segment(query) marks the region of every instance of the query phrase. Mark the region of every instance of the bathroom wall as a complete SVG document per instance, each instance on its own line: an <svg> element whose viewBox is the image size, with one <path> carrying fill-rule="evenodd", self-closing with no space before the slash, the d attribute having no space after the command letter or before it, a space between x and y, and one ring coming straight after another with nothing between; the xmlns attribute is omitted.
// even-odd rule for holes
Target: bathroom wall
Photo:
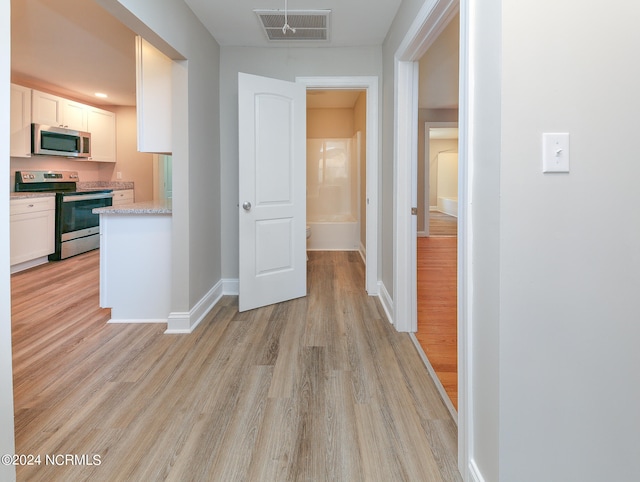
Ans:
<svg viewBox="0 0 640 482"><path fill-rule="evenodd" d="M360 165L360 176L359 180L360 184L360 247L361 251L366 252L366 168L367 162L366 147L367 143L366 114L366 92L361 92L354 107L354 128L356 132L360 132L360 157L359 161Z"/></svg>
<svg viewBox="0 0 640 482"><path fill-rule="evenodd" d="M308 108L307 113L307 183L308 187L307 208L308 219L312 220L320 215L344 215L348 212L356 221L358 216L357 207L357 198L353 199L352 194L357 194L358 190L357 175L358 167L355 161L355 150L352 145L351 139L354 135L354 108ZM333 154L344 149L344 158L352 157L346 165L346 171L342 171L340 164L343 158L343 154ZM323 156L323 145L331 149L324 154L325 164L322 172L317 163Z"/></svg>

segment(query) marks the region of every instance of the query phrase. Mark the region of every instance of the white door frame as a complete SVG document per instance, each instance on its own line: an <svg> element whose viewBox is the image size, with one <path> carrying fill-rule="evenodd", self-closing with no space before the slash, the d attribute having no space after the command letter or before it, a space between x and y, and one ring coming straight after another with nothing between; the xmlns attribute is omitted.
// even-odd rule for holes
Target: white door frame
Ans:
<svg viewBox="0 0 640 482"><path fill-rule="evenodd" d="M474 423L471 417L472 399L469 384L472 377L470 345L470 319L472 254L470 244L472 219L469 207L471 196L469 180L474 161L469 156L469 147L473 133L469 121L470 117L473 53L468 47L471 38L469 18L473 13L469 0L431 0L424 3L397 50L395 56L395 125L394 142L395 148L394 171L395 204L394 209L394 291L395 325L398 331L413 332L417 331L416 254L415 245L417 236L415 216L409 216L417 180L415 169L417 163L418 91L417 62L456 14L460 11L459 136L459 146L458 291L458 467L464 480L471 480L473 472L471 467L474 453L472 432Z"/></svg>
<svg viewBox="0 0 640 482"><path fill-rule="evenodd" d="M378 124L379 116L378 77L368 76L348 77L297 77L295 81L305 84L307 89L361 89L367 91L366 108L366 196L368 203L366 210L366 272L365 289L370 296L377 296L379 292L378 274L379 256L379 235L378 231L379 219L378 197L379 189L379 160L378 156L379 138Z"/></svg>

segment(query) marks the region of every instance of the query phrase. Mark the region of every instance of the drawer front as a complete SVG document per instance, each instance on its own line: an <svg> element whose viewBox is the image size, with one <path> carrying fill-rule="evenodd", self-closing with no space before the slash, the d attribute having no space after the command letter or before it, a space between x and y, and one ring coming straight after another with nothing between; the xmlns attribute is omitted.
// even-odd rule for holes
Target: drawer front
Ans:
<svg viewBox="0 0 640 482"><path fill-rule="evenodd" d="M55 210L55 197L48 197L44 198L31 198L11 200L10 205L10 215L25 214L33 212L37 212L51 210Z"/></svg>
<svg viewBox="0 0 640 482"><path fill-rule="evenodd" d="M113 205L134 203L134 190L114 190L113 193L113 197L112 201Z"/></svg>

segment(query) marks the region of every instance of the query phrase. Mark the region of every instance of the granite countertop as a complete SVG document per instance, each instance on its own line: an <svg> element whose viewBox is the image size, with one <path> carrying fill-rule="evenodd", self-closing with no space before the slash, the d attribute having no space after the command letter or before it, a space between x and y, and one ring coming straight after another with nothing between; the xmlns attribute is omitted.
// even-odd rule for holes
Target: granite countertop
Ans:
<svg viewBox="0 0 640 482"><path fill-rule="evenodd" d="M55 192L10 192L10 199L17 199L34 198L51 197L55 197Z"/></svg>
<svg viewBox="0 0 640 482"><path fill-rule="evenodd" d="M167 200L164 200L141 202L111 206L100 208L96 208L91 211L95 214L134 214L132 215L141 214L172 214L172 210L171 199Z"/></svg>

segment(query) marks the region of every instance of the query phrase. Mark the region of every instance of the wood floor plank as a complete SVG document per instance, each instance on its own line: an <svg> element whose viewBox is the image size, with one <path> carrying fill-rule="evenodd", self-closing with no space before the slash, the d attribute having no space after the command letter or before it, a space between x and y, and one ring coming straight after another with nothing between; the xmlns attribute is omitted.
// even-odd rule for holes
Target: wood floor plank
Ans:
<svg viewBox="0 0 640 482"><path fill-rule="evenodd" d="M418 329L416 337L455 408L458 402L457 371L457 238L453 236L447 237L418 237L417 254Z"/></svg>
<svg viewBox="0 0 640 482"><path fill-rule="evenodd" d="M236 296L224 296L193 333L186 335L164 335L164 325L107 324L109 312L98 307L98 257L95 251L12 276L12 309L16 443L17 453L98 455L101 465L71 464L18 467L18 481L226 480L241 481L458 481L455 425L408 336L392 329L378 300L364 292L364 265L356 253L310 252L307 297L239 314ZM78 289L75 297L60 287L61 281L70 278ZM54 303L48 301L52 294L60 295Z"/></svg>

